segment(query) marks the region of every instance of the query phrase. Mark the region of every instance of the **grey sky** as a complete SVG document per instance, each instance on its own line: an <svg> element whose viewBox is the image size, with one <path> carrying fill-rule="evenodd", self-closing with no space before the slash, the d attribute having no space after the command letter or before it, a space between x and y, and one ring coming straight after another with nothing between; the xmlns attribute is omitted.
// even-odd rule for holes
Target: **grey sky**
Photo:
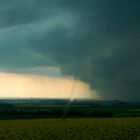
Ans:
<svg viewBox="0 0 140 140"><path fill-rule="evenodd" d="M81 80L88 83L93 89L97 90L101 97L105 99L120 99L139 100L140 98L140 54L140 4L139 0L87 0L43 0L1 0L0 3L0 68L2 71L41 74L46 74L58 76L62 74L65 75L76 76ZM58 71L52 72L48 71L47 68L56 67Z"/></svg>

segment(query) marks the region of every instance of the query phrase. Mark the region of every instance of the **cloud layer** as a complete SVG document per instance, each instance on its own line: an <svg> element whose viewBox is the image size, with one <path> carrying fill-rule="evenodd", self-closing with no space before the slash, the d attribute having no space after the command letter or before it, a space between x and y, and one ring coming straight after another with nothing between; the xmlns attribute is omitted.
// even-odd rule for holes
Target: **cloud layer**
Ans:
<svg viewBox="0 0 140 140"><path fill-rule="evenodd" d="M140 100L140 73L139 75L140 67L140 38L139 40L140 34L140 7L139 9L140 2L137 0L132 1L130 0L125 1L119 0L87 0L73 0L69 1L63 0L32 0L28 1L18 0L1 0L0 3L0 67L1 71L7 71L29 73L41 74L41 73L45 74L43 70L49 67L57 67L58 71L55 75L60 75L59 69L65 75L75 76L77 78L89 84L91 88L96 90L101 97L105 99L115 99ZM49 72L46 69L46 74Z"/></svg>

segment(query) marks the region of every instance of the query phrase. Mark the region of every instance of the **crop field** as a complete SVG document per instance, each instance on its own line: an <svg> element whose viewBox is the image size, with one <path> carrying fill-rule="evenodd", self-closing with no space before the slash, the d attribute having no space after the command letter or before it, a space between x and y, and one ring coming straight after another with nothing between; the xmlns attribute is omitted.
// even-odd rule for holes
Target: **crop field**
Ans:
<svg viewBox="0 0 140 140"><path fill-rule="evenodd" d="M58 119L48 119L28 120L1 120L0 123L0 140L140 140L140 118L104 118L98 119L100 118L96 119L68 119L64 120Z"/></svg>

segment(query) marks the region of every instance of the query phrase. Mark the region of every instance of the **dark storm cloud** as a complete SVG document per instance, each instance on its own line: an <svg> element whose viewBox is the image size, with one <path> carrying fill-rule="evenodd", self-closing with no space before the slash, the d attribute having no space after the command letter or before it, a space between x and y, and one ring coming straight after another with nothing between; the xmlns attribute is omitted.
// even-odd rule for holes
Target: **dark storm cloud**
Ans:
<svg viewBox="0 0 140 140"><path fill-rule="evenodd" d="M19 72L23 70L27 72L31 69L39 67L56 66L61 68L63 74L75 76L77 78L86 82L99 93L102 98L111 99L115 98L119 99L140 100L140 63L139 65L140 57L140 16L140 2L137 0L132 1L130 0L105 0L75 0L68 1L64 0L32 0L28 1L18 0L2 0L0 4L0 65L1 69L15 71Z"/></svg>

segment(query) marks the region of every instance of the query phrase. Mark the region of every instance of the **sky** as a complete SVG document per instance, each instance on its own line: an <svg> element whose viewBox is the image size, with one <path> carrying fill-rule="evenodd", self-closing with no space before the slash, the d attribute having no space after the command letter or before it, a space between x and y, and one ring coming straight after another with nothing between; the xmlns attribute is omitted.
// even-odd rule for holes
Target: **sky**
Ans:
<svg viewBox="0 0 140 140"><path fill-rule="evenodd" d="M140 22L140 0L75 0L23 0L1 0L0 3L0 97L34 97L57 98L70 98L72 93L74 92L76 98L111 99L129 100L138 101L140 100Z"/></svg>

